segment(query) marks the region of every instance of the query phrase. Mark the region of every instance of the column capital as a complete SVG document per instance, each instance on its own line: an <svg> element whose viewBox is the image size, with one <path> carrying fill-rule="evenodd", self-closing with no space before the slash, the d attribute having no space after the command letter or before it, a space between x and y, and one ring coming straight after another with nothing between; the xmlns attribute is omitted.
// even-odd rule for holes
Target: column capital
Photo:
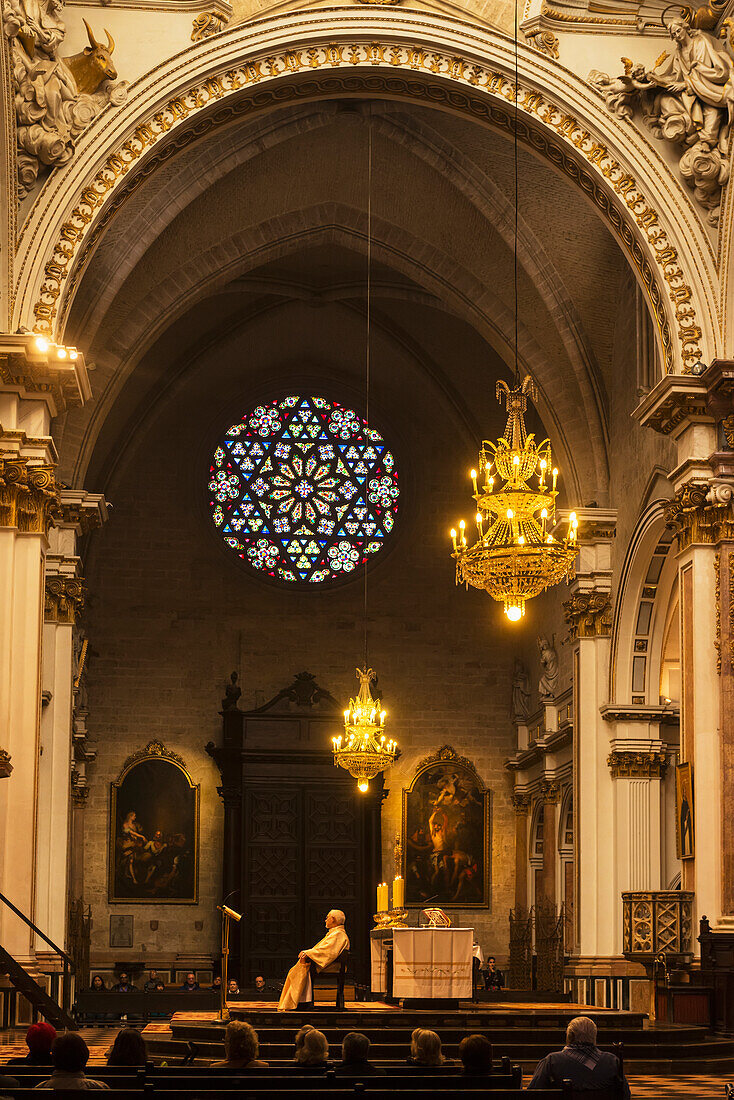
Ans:
<svg viewBox="0 0 734 1100"><path fill-rule="evenodd" d="M575 594L562 604L564 616L569 628L568 633L570 639L610 636L612 624L612 606L611 597L608 592L584 591Z"/></svg>
<svg viewBox="0 0 734 1100"><path fill-rule="evenodd" d="M677 532L680 550L685 550L691 545L714 545L724 540L734 541L734 511L731 506L734 496L734 477L715 477L707 480L692 480L680 486L666 509L666 525Z"/></svg>
<svg viewBox="0 0 734 1100"><path fill-rule="evenodd" d="M14 454L0 454L0 527L16 527L19 532L46 534L58 503L58 497L53 466L45 463L34 464L30 458Z"/></svg>
<svg viewBox="0 0 734 1100"><path fill-rule="evenodd" d="M36 398L47 403L51 417L72 405L83 405L92 396L84 355L75 348L53 343L46 337L32 333L0 333L0 387L17 391L24 400Z"/></svg>
<svg viewBox="0 0 734 1100"><path fill-rule="evenodd" d="M662 779L667 769L668 763L667 753L663 750L621 750L615 749L608 755L607 762L613 779L624 778L635 778Z"/></svg>
<svg viewBox="0 0 734 1100"><path fill-rule="evenodd" d="M516 816L522 816L527 815L530 806L531 798L530 793L526 791L514 791L511 796L511 800Z"/></svg>
<svg viewBox="0 0 734 1100"><path fill-rule="evenodd" d="M84 605L85 593L83 578L74 576L56 575L47 577L45 583L45 597L44 618L45 622L75 625Z"/></svg>
<svg viewBox="0 0 734 1100"><path fill-rule="evenodd" d="M546 779L542 781L540 788L540 795L544 805L554 805L559 803L560 799L560 782Z"/></svg>

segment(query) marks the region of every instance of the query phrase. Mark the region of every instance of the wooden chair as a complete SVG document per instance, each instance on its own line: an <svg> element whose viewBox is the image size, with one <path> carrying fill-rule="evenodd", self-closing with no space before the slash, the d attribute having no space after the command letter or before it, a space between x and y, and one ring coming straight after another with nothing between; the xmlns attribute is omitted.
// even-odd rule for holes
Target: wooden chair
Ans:
<svg viewBox="0 0 734 1100"><path fill-rule="evenodd" d="M313 1009L314 1005L314 996L317 983L317 977L324 975L337 974L336 997L335 1009L342 1012L345 1007L345 998L344 993L346 973L349 957L349 948L344 948L334 962L320 970L313 961L310 965L310 973L312 988L312 1000L298 1008Z"/></svg>

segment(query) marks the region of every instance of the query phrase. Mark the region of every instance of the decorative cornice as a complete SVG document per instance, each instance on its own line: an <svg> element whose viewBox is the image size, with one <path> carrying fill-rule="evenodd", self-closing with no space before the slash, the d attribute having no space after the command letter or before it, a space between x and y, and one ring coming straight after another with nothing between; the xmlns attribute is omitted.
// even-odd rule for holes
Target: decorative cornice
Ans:
<svg viewBox="0 0 734 1100"><path fill-rule="evenodd" d="M517 116L522 120L519 139L547 158L586 192L630 256L647 291L660 339L665 371L692 369L701 360L702 325L682 258L663 225L670 212L655 207L627 165L615 159L614 150L597 140L592 123L572 115L559 87L558 101L538 90L539 80L528 75L515 93L511 74L496 62L469 56L474 44L457 36L454 50L428 44L428 32L437 39L435 27L426 28L427 41L420 41L420 22L411 11L414 41L406 40L408 21L382 8L387 23L379 34L371 26L357 25L353 12L330 12L333 38L327 43L310 28L310 40L299 21L313 13L288 12L293 48L273 50L269 42L261 47L261 56L247 49L248 28L236 27L227 31L228 57L219 70L193 75L193 51L190 77L179 67L180 93L162 105L152 99L149 117L140 122L122 107L118 116L126 135L117 148L105 155L95 175L88 178L68 204L69 214L44 258L33 310L37 330L49 333L63 328L86 257L118 208L171 155L172 141L179 150L209 131L255 109L320 94L321 80L330 93L357 90L368 72L372 94L407 95L418 101L455 103L460 95L463 110L511 133ZM167 70L157 73L160 84Z"/></svg>
<svg viewBox="0 0 734 1100"><path fill-rule="evenodd" d="M667 753L663 751L653 751L649 752L641 751L613 750L608 756L607 761L612 778L663 778L668 765Z"/></svg>
<svg viewBox="0 0 734 1100"><path fill-rule="evenodd" d="M734 487L725 479L714 479L710 481L690 481L680 488L671 502L666 507L666 526L676 532L681 551L694 544L713 545L723 540L734 540L734 513L732 509L732 499L734 495Z"/></svg>
<svg viewBox="0 0 734 1100"><path fill-rule="evenodd" d="M0 527L13 527L24 533L47 533L58 502L53 466L45 464L32 464L28 458L15 455L9 457L0 455Z"/></svg>
<svg viewBox="0 0 734 1100"><path fill-rule="evenodd" d="M46 578L45 587L45 599L44 620L49 623L67 624L74 625L84 605L85 592L83 578L58 575Z"/></svg>
<svg viewBox="0 0 734 1100"><path fill-rule="evenodd" d="M707 387L700 376L671 374L662 379L641 401L631 414L644 426L647 426L662 434L675 436L680 428L690 422L711 422L712 418L707 406Z"/></svg>
<svg viewBox="0 0 734 1100"><path fill-rule="evenodd" d="M11 755L5 750L0 748L0 779L5 778L9 778L13 770L13 766L11 762Z"/></svg>
<svg viewBox="0 0 734 1100"><path fill-rule="evenodd" d="M146 745L146 747L134 753L127 758L116 781L117 786L121 783L124 774L133 766L145 760L155 758L167 760L179 766L187 776L191 783L191 778L183 758L172 750L168 749L160 742L153 740Z"/></svg>
<svg viewBox="0 0 734 1100"><path fill-rule="evenodd" d="M531 796L529 792L524 791L522 792L514 791L511 796L512 805L517 816L523 816L528 814L531 801Z"/></svg>
<svg viewBox="0 0 734 1100"><path fill-rule="evenodd" d="M544 804L557 804L560 800L560 785L557 781L545 779L540 786L540 796Z"/></svg>
<svg viewBox="0 0 734 1100"><path fill-rule="evenodd" d="M611 703L600 706L600 713L603 719L608 722L640 722L651 723L677 720L679 716L678 704L654 705L622 704Z"/></svg>
<svg viewBox="0 0 734 1100"><path fill-rule="evenodd" d="M612 623L612 605L609 593L579 592L563 603L564 617L569 627L569 639L582 638L605 637L610 635Z"/></svg>
<svg viewBox="0 0 734 1100"><path fill-rule="evenodd" d="M69 406L82 405L91 397L91 389L83 354L75 349L71 349L74 359L69 358L69 349L58 346L49 340L43 340L38 347L39 338L32 333L0 334L0 383L21 389L27 396L34 395L53 402L52 416Z"/></svg>
<svg viewBox="0 0 734 1100"><path fill-rule="evenodd" d="M85 535L90 531L101 527L108 517L107 502L102 494L60 487L59 492L59 505L54 518L54 525L59 526L63 525L77 528L79 534Z"/></svg>

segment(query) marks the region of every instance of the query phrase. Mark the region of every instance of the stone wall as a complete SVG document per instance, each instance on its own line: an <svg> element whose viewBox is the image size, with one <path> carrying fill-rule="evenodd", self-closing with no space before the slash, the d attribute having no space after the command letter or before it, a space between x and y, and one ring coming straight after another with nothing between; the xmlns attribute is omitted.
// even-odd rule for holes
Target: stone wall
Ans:
<svg viewBox="0 0 734 1100"><path fill-rule="evenodd" d="M274 319L280 337L274 350L272 317L259 318L193 363L179 365L180 374L119 441L117 465L104 490L114 506L111 522L95 537L87 568L90 593L88 626L96 656L89 669L90 723L99 754L90 770L92 791L86 815L86 898L94 910L93 957L126 957L108 949L109 912L135 912L137 945L131 956L216 950L222 810L215 791L218 775L202 746L218 736L221 687L232 668L241 667L244 709L261 704L305 667L340 701L355 689L354 667L362 658L362 579L331 588L297 591L254 575L218 540L206 510L207 459L218 434L264 397L299 386L361 406L363 320L338 305L315 309L291 302ZM401 787L411 779L417 762L447 742L473 761L492 794L492 888L490 909L460 914L460 922L476 926L482 945L501 956L506 952L508 911L513 899L514 820L503 762L513 747L509 710L513 633L498 607L480 593L455 588L447 528L470 506L466 472L475 444L445 394L428 380L416 358L385 334L373 336L372 420L396 451L403 491L396 534L370 570L370 662L379 674L392 732L404 753L387 781L391 792L384 809L385 874L392 874L392 844L400 823ZM182 755L202 788L200 900L198 906L108 906L106 853L110 785L129 754L156 737ZM472 357L477 349L457 343L455 355ZM150 932L149 921L160 921L158 933ZM500 419L488 429L502 431Z"/></svg>

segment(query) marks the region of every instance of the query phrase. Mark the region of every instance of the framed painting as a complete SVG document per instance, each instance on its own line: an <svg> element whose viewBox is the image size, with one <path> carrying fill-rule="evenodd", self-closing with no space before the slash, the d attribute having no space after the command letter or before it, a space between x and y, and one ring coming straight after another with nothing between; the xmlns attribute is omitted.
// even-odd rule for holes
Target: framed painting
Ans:
<svg viewBox="0 0 734 1100"><path fill-rule="evenodd" d="M182 759L155 740L128 759L116 781L111 782L110 811L109 882L108 898L110 903L195 904L198 898L199 788L192 780Z"/></svg>
<svg viewBox="0 0 734 1100"><path fill-rule="evenodd" d="M676 841L677 855L680 860L694 858L695 850L694 805L692 778L692 767L690 761L676 765Z"/></svg>
<svg viewBox="0 0 734 1100"><path fill-rule="evenodd" d="M403 790L403 872L406 906L422 908L429 904L445 908L489 908L490 892L490 795L471 761L457 755L451 746L445 745L435 755L421 761L409 788Z"/></svg>
<svg viewBox="0 0 734 1100"><path fill-rule="evenodd" d="M119 948L133 948L133 933L134 919L132 915L112 914L110 917L110 929L109 946L114 949Z"/></svg>

